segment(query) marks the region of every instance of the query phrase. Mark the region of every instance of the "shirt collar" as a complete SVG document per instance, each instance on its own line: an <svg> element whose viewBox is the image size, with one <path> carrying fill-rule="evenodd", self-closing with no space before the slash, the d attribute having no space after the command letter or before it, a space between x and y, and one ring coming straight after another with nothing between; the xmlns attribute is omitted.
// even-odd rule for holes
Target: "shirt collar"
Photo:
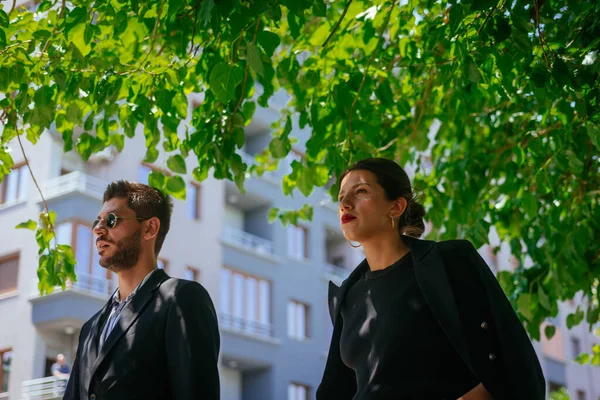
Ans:
<svg viewBox="0 0 600 400"><path fill-rule="evenodd" d="M158 268L155 268L147 274L143 280L140 283L125 300L120 300L120 298L119 289L116 290L112 298L113 303L121 304L121 303L129 301L145 283L150 277Z"/></svg>

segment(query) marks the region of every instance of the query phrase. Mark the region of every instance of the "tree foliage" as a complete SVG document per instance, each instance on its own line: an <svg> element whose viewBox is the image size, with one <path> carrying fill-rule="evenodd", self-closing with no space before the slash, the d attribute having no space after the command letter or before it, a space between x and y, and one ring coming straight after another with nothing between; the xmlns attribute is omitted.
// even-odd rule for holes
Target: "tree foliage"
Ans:
<svg viewBox="0 0 600 400"><path fill-rule="evenodd" d="M84 160L110 145L122 151L126 137L144 133L147 151L145 161L152 163L162 154L173 177L154 176L151 183L182 199L186 188L177 177L187 172L200 182L212 171L216 178L233 180L241 189L247 172L261 174L272 169L291 151L293 123L312 132L301 162L293 161L292 170L282 181L283 192L290 195L295 187L306 196L358 159L376 155L418 165L414 185L422 191L435 239L468 238L478 247L487 242L491 226L510 247L520 263L515 272L501 272L499 278L533 338L540 339L540 323L559 312L557 302L583 292L585 303L566 319L569 326L585 321L592 325L599 320L600 237L599 186L600 122L599 97L600 2L589 0L344 0L218 0L104 0L62 2L43 1L34 13L22 8L0 11L0 84L3 130L0 151L0 178L8 173L13 161L5 145L19 134L35 144L49 128L62 134L65 152L75 148ZM244 130L258 106L267 107L275 92L286 91L291 98L274 129L270 146L256 158L259 164L249 167L236 151L244 145ZM41 291L74 275L57 264L49 268L40 260ZM306 208L295 213L274 211L272 216L285 222L312 215ZM187 94L201 92L203 101L188 115ZM194 170L186 171L184 159L198 159ZM428 129L436 119L441 125L433 138ZM329 191L336 196L336 184Z"/></svg>

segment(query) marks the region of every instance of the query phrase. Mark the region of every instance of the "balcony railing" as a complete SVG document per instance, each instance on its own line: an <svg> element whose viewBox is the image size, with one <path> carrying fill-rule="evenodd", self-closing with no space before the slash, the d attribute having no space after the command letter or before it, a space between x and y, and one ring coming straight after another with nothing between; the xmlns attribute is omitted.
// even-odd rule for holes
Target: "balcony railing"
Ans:
<svg viewBox="0 0 600 400"><path fill-rule="evenodd" d="M67 285L69 289L77 291L88 292L101 295L107 297L111 295L116 288L113 285L113 281L104 277L100 277L91 275L85 273L77 272L77 282L71 282Z"/></svg>
<svg viewBox="0 0 600 400"><path fill-rule="evenodd" d="M46 400L61 399L66 389L67 380L61 379L54 377L48 377L39 379L31 380L22 382L22 400Z"/></svg>
<svg viewBox="0 0 600 400"><path fill-rule="evenodd" d="M273 325L240 317L234 316L230 314L220 313L219 322L220 326L225 329L258 336L273 337Z"/></svg>
<svg viewBox="0 0 600 400"><path fill-rule="evenodd" d="M105 190L108 184L106 181L86 174L79 171L75 171L68 174L49 179L42 184L42 190L46 199L59 197L69 193L78 192L82 193L97 199L102 199Z"/></svg>
<svg viewBox="0 0 600 400"><path fill-rule="evenodd" d="M273 245L271 241L238 229L232 227L224 226L223 229L222 239L227 242L235 245L239 245L260 254L273 255Z"/></svg>
<svg viewBox="0 0 600 400"><path fill-rule="evenodd" d="M333 277L338 279L336 280L345 280L349 276L352 271L346 268L337 266L330 264L326 263L324 267L324 273L328 276Z"/></svg>
<svg viewBox="0 0 600 400"><path fill-rule="evenodd" d="M112 295L116 287L113 282L113 281L104 277L98 277L86 273L76 272L77 277L77 281L75 282L68 281L66 285L66 290L74 291L82 293L88 293L108 299L109 296ZM54 290L55 293L62 291L61 287L55 287ZM35 281L37 285L37 278Z"/></svg>

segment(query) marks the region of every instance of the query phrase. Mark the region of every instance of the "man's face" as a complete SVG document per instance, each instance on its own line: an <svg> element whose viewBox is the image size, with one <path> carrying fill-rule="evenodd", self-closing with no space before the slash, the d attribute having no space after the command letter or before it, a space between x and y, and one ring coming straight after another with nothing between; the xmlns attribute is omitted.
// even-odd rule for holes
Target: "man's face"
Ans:
<svg viewBox="0 0 600 400"><path fill-rule="evenodd" d="M141 250L141 243L142 221L137 220L132 218L138 217L135 212L128 207L126 198L113 198L104 203L98 217L100 221L94 229L94 233L97 237L96 244L97 250L100 257L99 263L103 267L115 272L127 270L135 266L139 258ZM112 228L108 228L106 222L106 218L109 213L113 213L118 217L116 225Z"/></svg>

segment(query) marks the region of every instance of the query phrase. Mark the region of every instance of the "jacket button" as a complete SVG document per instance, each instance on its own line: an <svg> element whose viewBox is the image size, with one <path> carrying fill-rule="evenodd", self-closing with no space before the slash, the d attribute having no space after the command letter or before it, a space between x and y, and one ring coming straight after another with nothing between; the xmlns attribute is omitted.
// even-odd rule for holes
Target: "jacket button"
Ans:
<svg viewBox="0 0 600 400"><path fill-rule="evenodd" d="M96 400L96 395L95 394L91 394L90 396L90 400Z"/></svg>
<svg viewBox="0 0 600 400"><path fill-rule="evenodd" d="M488 329L488 325L487 322L483 321L480 326L481 328L485 330L486 329Z"/></svg>
<svg viewBox="0 0 600 400"><path fill-rule="evenodd" d="M494 353L490 353L488 357L489 357L490 361L494 361L496 359L496 355Z"/></svg>

